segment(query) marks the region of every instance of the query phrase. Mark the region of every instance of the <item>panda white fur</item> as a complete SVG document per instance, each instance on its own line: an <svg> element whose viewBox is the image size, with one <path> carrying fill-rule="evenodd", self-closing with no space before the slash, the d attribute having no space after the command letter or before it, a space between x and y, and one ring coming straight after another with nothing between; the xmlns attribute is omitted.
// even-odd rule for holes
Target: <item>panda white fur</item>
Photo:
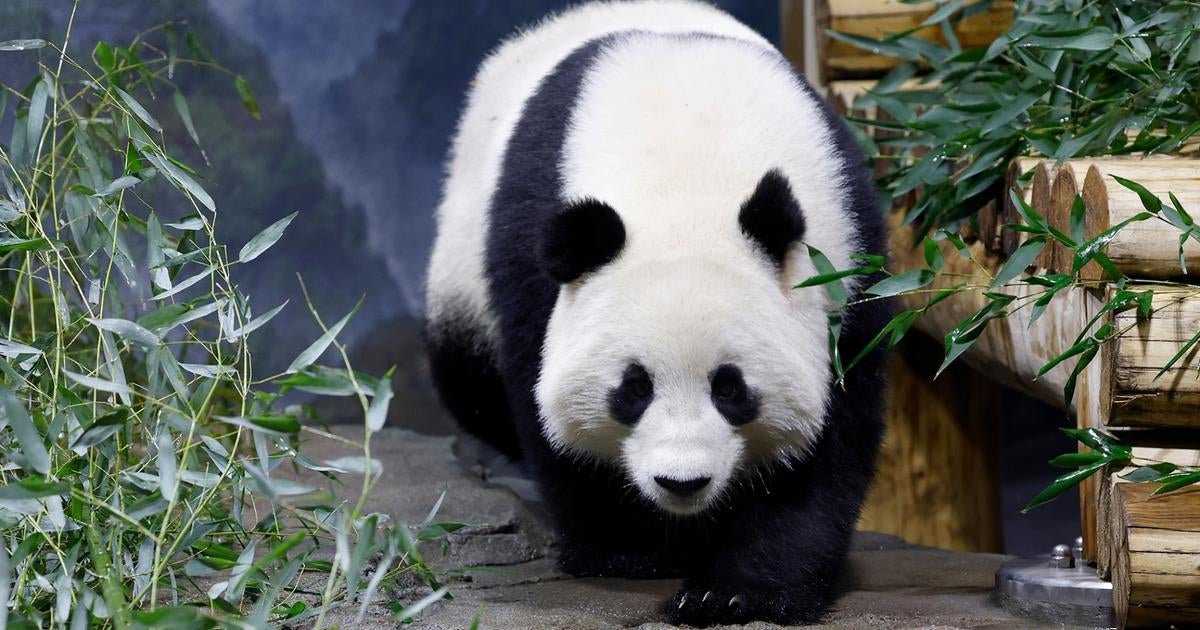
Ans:
<svg viewBox="0 0 1200 630"><path fill-rule="evenodd" d="M792 288L815 271L804 244L820 249L840 269L858 252L883 252L882 216L869 175L849 133L776 50L755 32L711 6L685 0L591 3L553 17L503 43L480 67L452 147L427 284L427 341L438 394L464 428L529 464L557 526L564 569L580 575L685 576L684 587L666 607L671 620L700 625L756 619L787 622L816 620L835 596L850 538L873 468L881 433L882 357L875 352L835 387L827 331L829 299L824 288ZM886 319L886 308L878 301L861 303L843 314L841 356L854 356Z"/></svg>

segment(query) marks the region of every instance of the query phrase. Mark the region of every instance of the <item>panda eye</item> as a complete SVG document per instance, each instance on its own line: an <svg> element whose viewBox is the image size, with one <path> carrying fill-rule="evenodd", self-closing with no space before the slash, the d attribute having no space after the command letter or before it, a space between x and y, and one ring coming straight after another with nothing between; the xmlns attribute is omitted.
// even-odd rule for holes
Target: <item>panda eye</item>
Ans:
<svg viewBox="0 0 1200 630"><path fill-rule="evenodd" d="M622 382L620 387L635 398L641 400L651 397L653 393L653 384L648 373L640 364L631 364L626 370L623 375Z"/></svg>
<svg viewBox="0 0 1200 630"><path fill-rule="evenodd" d="M722 364L710 375L712 401L717 410L734 426L741 426L752 421L757 417L760 403L758 395L749 389L739 368L731 364Z"/></svg>
<svg viewBox="0 0 1200 630"><path fill-rule="evenodd" d="M725 400L733 400L743 393L745 388L740 372L736 367L728 365L722 365L713 375L711 384L713 396Z"/></svg>
<svg viewBox="0 0 1200 630"><path fill-rule="evenodd" d="M611 390L608 398L609 410L613 418L619 422L630 426L634 425L652 402L654 391L653 382L651 376L640 364L632 363L626 367L619 385Z"/></svg>

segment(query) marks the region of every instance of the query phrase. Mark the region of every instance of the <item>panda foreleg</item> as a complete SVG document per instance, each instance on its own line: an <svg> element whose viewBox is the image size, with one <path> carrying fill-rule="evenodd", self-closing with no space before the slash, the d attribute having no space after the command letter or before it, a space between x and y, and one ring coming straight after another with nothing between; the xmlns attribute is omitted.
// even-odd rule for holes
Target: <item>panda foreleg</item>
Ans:
<svg viewBox="0 0 1200 630"><path fill-rule="evenodd" d="M849 375L846 389L837 392L824 434L808 461L792 470L782 471L768 479L769 492L762 492L734 512L708 568L685 580L683 587L668 603L667 613L673 622L699 626L764 620L785 624L817 622L840 592L852 534L867 490L874 475L875 461L882 435L882 354L874 353L859 372Z"/></svg>
<svg viewBox="0 0 1200 630"><path fill-rule="evenodd" d="M662 516L644 504L627 488L620 472L603 464L578 462L558 454L547 453L550 460L540 471L541 488L554 518L559 544L559 567L575 576L603 576L637 578L654 578L678 575L678 570L665 551Z"/></svg>
<svg viewBox="0 0 1200 630"><path fill-rule="evenodd" d="M781 624L810 623L818 620L835 598L855 518L844 516L845 507L824 504L818 497L815 501L796 505L773 503L753 506L735 520L726 539L707 570L686 579L682 588L668 603L668 614L672 622L700 626L763 620ZM850 507L854 516L858 509Z"/></svg>

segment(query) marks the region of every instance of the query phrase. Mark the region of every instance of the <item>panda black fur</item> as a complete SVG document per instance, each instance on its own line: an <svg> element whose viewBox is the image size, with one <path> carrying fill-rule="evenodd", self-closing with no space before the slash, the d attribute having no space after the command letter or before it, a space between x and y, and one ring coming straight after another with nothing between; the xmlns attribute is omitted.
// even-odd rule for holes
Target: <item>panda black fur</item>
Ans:
<svg viewBox="0 0 1200 630"><path fill-rule="evenodd" d="M875 351L851 371L842 387L833 385L825 326L828 299L823 288L791 289L814 272L804 244L821 249L840 269L856 254L884 250L882 213L854 138L779 54L755 33L710 6L683 0L588 4L553 18L503 44L480 69L453 146L427 289L427 332L431 367L441 398L464 428L528 463L559 531L562 567L575 575L684 576L684 587L665 607L671 621L702 625L760 619L784 623L816 621L836 596L852 531L873 472L882 430L883 356ZM844 312L840 355L852 358L887 320L886 307L868 300ZM864 285L846 285L854 299Z"/></svg>

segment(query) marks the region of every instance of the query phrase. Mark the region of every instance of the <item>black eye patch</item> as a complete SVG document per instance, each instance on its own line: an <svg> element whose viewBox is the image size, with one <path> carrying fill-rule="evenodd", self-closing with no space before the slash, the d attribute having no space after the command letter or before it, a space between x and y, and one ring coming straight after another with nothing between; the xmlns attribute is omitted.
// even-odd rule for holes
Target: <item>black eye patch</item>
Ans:
<svg viewBox="0 0 1200 630"><path fill-rule="evenodd" d="M631 426L637 422L653 400L654 394L653 382L649 374L640 364L632 363L623 372L621 383L610 391L608 398L609 411L613 418L623 424Z"/></svg>
<svg viewBox="0 0 1200 630"><path fill-rule="evenodd" d="M760 404L757 396L746 384L741 371L737 366L730 364L722 364L710 374L711 398L715 407L731 425L740 426L749 423L757 417Z"/></svg>

